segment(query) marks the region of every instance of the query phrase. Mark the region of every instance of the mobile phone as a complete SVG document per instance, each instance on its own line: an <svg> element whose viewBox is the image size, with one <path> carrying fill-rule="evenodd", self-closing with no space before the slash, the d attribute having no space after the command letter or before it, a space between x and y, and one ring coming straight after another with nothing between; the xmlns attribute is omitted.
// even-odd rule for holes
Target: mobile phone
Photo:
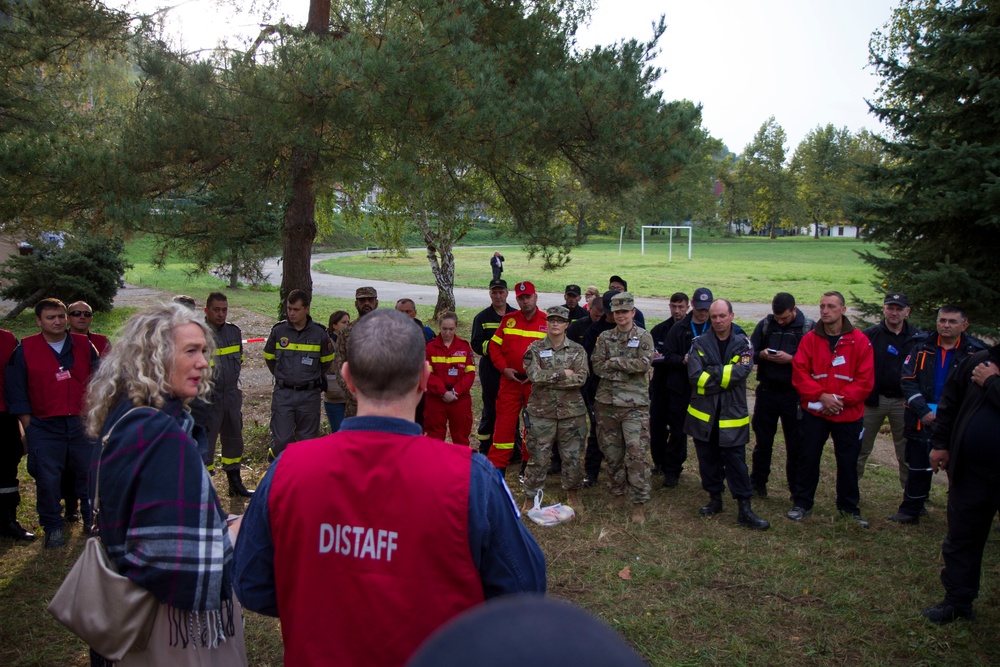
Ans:
<svg viewBox="0 0 1000 667"><path fill-rule="evenodd" d="M778 352L778 350L771 348L767 348L766 351L770 354L777 354Z"/></svg>

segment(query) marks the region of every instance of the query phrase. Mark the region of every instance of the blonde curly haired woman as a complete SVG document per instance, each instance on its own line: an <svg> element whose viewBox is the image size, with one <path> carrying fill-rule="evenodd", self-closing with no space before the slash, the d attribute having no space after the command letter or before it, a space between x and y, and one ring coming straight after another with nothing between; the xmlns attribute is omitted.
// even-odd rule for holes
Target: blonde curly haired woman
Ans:
<svg viewBox="0 0 1000 667"><path fill-rule="evenodd" d="M161 602L147 650L128 653L118 666L246 665L242 611L232 592L232 556L238 521L229 525L205 466L206 439L187 409L193 397L208 398L213 337L197 314L180 304L159 306L134 315L120 331L116 343L91 380L87 400L87 431L99 440L111 431L101 450L99 466L90 476L98 482L97 528L110 556L122 574L152 593ZM110 664L92 650L92 664Z"/></svg>

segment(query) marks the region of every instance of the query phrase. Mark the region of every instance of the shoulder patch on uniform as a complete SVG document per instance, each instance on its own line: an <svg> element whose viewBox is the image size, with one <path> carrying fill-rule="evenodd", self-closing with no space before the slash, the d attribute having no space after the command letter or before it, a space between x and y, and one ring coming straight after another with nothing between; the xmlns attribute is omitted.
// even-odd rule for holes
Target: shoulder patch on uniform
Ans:
<svg viewBox="0 0 1000 667"><path fill-rule="evenodd" d="M281 337L278 341L278 345L283 348L287 348L289 344L289 339L286 337Z"/></svg>
<svg viewBox="0 0 1000 667"><path fill-rule="evenodd" d="M506 322L505 326L508 327L512 327L515 325L515 321L513 318L509 318Z"/></svg>

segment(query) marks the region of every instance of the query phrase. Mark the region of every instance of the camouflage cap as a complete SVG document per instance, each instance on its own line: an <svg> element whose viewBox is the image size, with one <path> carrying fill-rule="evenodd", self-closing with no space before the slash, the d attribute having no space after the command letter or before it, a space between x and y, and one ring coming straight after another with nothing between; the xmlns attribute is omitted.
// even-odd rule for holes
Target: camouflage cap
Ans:
<svg viewBox="0 0 1000 667"><path fill-rule="evenodd" d="M558 305L547 308L546 311L547 318L557 318L569 321L569 310L564 306Z"/></svg>
<svg viewBox="0 0 1000 667"><path fill-rule="evenodd" d="M369 298L377 298L377 290L373 287L367 286L357 288L355 297L356 299Z"/></svg>
<svg viewBox="0 0 1000 667"><path fill-rule="evenodd" d="M628 311L634 310L634 298L629 292L622 292L614 295L611 299L611 312Z"/></svg>

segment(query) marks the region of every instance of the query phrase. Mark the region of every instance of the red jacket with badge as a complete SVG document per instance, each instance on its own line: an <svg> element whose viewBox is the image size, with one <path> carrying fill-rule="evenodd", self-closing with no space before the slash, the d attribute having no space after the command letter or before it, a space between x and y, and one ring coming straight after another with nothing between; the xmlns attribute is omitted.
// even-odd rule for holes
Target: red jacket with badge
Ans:
<svg viewBox="0 0 1000 667"><path fill-rule="evenodd" d="M510 313L504 316L488 348L491 360L495 367L502 373L505 368L512 368L518 373L524 374L523 357L531 343L545 337L547 332L547 315L538 308L533 317L529 320L519 311Z"/></svg>
<svg viewBox="0 0 1000 667"><path fill-rule="evenodd" d="M804 336L793 359L793 384L798 393L804 410L834 422L853 422L862 418L865 410L864 402L874 387L874 369L873 352L869 340L849 322L845 316L841 335L832 351L828 338L816 332L822 329L822 323L818 323L815 329ZM837 415L823 415L818 411L809 409L807 404L819 401L820 396L825 393L840 396L845 408Z"/></svg>
<svg viewBox="0 0 1000 667"><path fill-rule="evenodd" d="M453 389L460 399L470 398L469 392L473 384L475 376L475 366L473 352L468 342L458 336L454 337L450 346L445 345L440 334L426 344L426 359L431 364L432 373L428 381L427 393L441 398L448 389Z"/></svg>

